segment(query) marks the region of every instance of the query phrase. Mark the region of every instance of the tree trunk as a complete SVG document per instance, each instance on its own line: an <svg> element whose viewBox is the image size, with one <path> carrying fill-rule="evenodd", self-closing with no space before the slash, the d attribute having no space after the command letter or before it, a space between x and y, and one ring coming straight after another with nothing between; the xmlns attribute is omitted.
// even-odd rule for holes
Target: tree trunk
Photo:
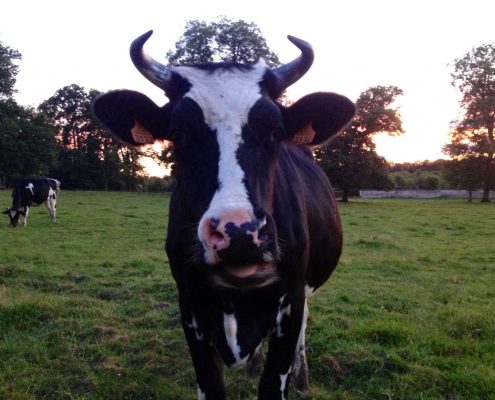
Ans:
<svg viewBox="0 0 495 400"><path fill-rule="evenodd" d="M344 202L348 202L349 200L349 189L343 189L342 200L340 201Z"/></svg>
<svg viewBox="0 0 495 400"><path fill-rule="evenodd" d="M481 202L490 202L489 193L489 188L484 187L483 192L483 196Z"/></svg>
<svg viewBox="0 0 495 400"><path fill-rule="evenodd" d="M468 192L468 202L471 203L472 201L472 189L469 189Z"/></svg>
<svg viewBox="0 0 495 400"><path fill-rule="evenodd" d="M490 202L489 194L491 185L491 173L493 158L493 153L489 152L486 162L485 175L484 179L483 196L481 202Z"/></svg>

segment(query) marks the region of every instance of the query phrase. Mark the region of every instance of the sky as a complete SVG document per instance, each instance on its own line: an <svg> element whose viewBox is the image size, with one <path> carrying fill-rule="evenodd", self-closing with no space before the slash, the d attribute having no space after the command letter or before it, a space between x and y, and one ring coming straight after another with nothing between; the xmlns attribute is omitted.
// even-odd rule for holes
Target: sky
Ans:
<svg viewBox="0 0 495 400"><path fill-rule="evenodd" d="M241 19L257 24L270 49L274 51L282 62L288 62L299 55L299 50L286 39L289 34L311 42L315 52L315 61L308 73L288 90L288 95L293 100L315 91L338 92L355 101L362 92L373 86L397 86L405 92L398 100L405 133L399 137L380 136L375 139L378 154L393 162L408 162L445 158L440 149L448 139L449 123L459 117L460 93L450 84L454 61L480 45L495 42L495 0L347 0L343 1L213 0L166 1L150 0L129 1L115 0L16 0L0 3L0 42L20 52L23 58L19 63L15 98L22 105L35 107L65 86L72 84L102 91L125 88L141 91L160 105L167 101L163 93L138 73L129 57L129 46L133 39L152 28L154 32L144 49L156 59L165 63L165 54L181 36L188 20L214 21L221 15L233 20Z"/></svg>

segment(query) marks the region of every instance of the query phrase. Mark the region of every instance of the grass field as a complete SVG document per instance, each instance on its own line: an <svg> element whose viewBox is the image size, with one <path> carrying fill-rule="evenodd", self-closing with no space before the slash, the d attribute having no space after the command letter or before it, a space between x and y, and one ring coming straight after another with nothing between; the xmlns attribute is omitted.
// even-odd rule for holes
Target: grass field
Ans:
<svg viewBox="0 0 495 400"><path fill-rule="evenodd" d="M58 205L58 224L51 225L46 208L32 209L27 228L9 229L4 215L0 228L0 399L195 399L196 393L195 380L179 321L175 287L163 251L167 214L168 196L163 194L80 192L62 191ZM308 356L312 393L309 399L440 399L495 400L495 204L466 203L461 200L369 200L340 204L345 230L345 251L340 265L330 281L309 301ZM228 399L255 399L257 381L247 377L243 370L227 370ZM10 192L0 190L0 206L9 207Z"/></svg>

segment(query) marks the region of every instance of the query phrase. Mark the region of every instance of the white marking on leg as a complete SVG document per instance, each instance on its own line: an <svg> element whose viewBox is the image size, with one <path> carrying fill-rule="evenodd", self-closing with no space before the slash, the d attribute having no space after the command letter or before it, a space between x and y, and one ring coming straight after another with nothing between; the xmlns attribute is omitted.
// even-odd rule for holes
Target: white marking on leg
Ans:
<svg viewBox="0 0 495 400"><path fill-rule="evenodd" d="M237 332L238 328L237 321L234 314L228 314L224 313L224 330L226 338L227 343L229 346L233 355L235 361L232 367L237 367L245 364L248 360L249 354L242 358L240 357L241 349L237 340Z"/></svg>
<svg viewBox="0 0 495 400"><path fill-rule="evenodd" d="M196 320L194 316L193 317L191 323L185 322L185 324L186 326L194 331L195 337L197 341L202 341L204 338L204 334L200 331Z"/></svg>
<svg viewBox="0 0 495 400"><path fill-rule="evenodd" d="M281 324L284 317L285 316L290 317L291 311L291 306L290 302L287 306L283 307L282 306L284 302L286 295L284 294L279 300L279 309L276 318L276 327L277 337L279 338L283 336L284 335Z"/></svg>
<svg viewBox="0 0 495 400"><path fill-rule="evenodd" d="M285 400L285 391L287 383L287 381L290 371L290 367L289 370L286 374L279 374L280 379L281 383L280 388L281 392L281 396L282 400Z"/></svg>
<svg viewBox="0 0 495 400"><path fill-rule="evenodd" d="M206 396L204 392L201 389L198 383L197 388L197 399L200 400L206 400Z"/></svg>
<svg viewBox="0 0 495 400"><path fill-rule="evenodd" d="M29 213L29 207L26 206L25 209L25 214L23 216L23 226L26 227L27 225L27 221Z"/></svg>
<svg viewBox="0 0 495 400"><path fill-rule="evenodd" d="M293 365L295 384L304 384L304 387L295 387L299 390L305 391L307 388L307 363L305 349L305 333L307 325L308 311L307 300L305 299L303 318L299 335L295 353L295 357Z"/></svg>
<svg viewBox="0 0 495 400"><path fill-rule="evenodd" d="M297 344L296 353L296 359L297 361L297 356L300 352L301 350L304 354L305 348L305 333L307 325L308 311L307 300L305 299L303 315L303 318L301 326Z"/></svg>
<svg viewBox="0 0 495 400"><path fill-rule="evenodd" d="M51 218L52 222L56 222L56 192L51 188L50 188L48 193L48 197L46 202L45 203L49 211Z"/></svg>
<svg viewBox="0 0 495 400"><path fill-rule="evenodd" d="M308 285L305 285L305 297L307 298L311 296L313 294L314 294L315 291L316 290Z"/></svg>

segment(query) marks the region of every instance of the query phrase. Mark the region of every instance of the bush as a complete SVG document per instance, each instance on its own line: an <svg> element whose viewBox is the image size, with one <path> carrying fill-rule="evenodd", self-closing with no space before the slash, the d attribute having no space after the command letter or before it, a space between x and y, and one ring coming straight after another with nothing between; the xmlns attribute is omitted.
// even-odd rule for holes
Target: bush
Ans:
<svg viewBox="0 0 495 400"><path fill-rule="evenodd" d="M169 192L173 190L177 181L171 176L166 176L162 178L156 177L148 177L144 179L144 185L143 190L147 192L162 192L164 191Z"/></svg>

